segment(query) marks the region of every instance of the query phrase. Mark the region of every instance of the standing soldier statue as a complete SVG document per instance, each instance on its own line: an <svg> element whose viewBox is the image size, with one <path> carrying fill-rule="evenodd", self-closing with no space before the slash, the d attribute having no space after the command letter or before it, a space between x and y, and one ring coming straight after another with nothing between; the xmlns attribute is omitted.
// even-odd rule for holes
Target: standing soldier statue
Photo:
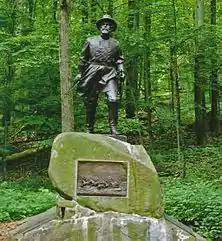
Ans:
<svg viewBox="0 0 222 241"><path fill-rule="evenodd" d="M81 96L83 96L86 110L86 123L87 133L93 133L94 127L96 109L99 95L101 92L105 93L107 99L109 112L110 133L117 136L117 127L118 109L117 104L118 80L123 80L125 76L124 72L123 63L124 59L118 41L111 37L110 34L116 30L117 24L115 20L108 15L105 15L97 21L96 25L100 32L100 35L88 38L83 47L80 59L79 71L76 77L77 85L77 89Z"/></svg>

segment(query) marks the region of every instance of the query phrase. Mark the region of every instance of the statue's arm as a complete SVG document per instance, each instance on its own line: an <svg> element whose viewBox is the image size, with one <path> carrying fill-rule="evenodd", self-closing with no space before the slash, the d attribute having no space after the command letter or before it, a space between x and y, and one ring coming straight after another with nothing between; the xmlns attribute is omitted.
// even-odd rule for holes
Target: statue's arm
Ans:
<svg viewBox="0 0 222 241"><path fill-rule="evenodd" d="M117 47L117 59L116 64L118 73L120 78L123 79L124 79L125 75L124 68L124 63L123 65L124 61L124 57L122 53L122 51L119 45Z"/></svg>
<svg viewBox="0 0 222 241"><path fill-rule="evenodd" d="M78 72L81 76L82 75L88 66L89 56L90 58L90 53L89 44L90 44L88 40L86 40L83 46L80 58L80 62L78 68Z"/></svg>

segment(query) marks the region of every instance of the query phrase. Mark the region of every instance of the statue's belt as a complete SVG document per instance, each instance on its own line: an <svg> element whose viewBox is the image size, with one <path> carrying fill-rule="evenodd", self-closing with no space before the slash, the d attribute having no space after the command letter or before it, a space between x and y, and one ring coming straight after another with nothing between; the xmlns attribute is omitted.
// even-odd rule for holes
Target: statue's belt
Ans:
<svg viewBox="0 0 222 241"><path fill-rule="evenodd" d="M92 62L89 64L94 65L100 65L110 67L115 67L116 65L116 64L112 62L108 63L110 62Z"/></svg>

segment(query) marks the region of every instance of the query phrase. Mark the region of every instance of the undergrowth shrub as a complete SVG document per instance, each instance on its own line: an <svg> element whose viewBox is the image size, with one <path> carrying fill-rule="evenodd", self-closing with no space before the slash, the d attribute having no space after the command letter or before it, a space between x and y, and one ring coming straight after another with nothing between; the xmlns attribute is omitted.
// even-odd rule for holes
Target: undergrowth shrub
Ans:
<svg viewBox="0 0 222 241"><path fill-rule="evenodd" d="M149 153L154 164L160 176L175 176L173 177L181 176L181 173L185 173L186 177L193 179L199 178L203 180L211 181L215 182L216 181L221 181L220 179L222 171L222 150L221 146L209 146L203 148L197 147L189 148L181 150L181 159L182 160L178 161L178 155L176 149L164 150L160 149L152 150Z"/></svg>
<svg viewBox="0 0 222 241"><path fill-rule="evenodd" d="M222 237L222 190L218 184L218 186L206 181L196 180L194 181L186 179L175 179L164 178L163 180L162 178L165 195L165 212L169 215L173 216L179 220L183 223L188 225L196 231L208 238L210 240L217 240Z"/></svg>
<svg viewBox="0 0 222 241"><path fill-rule="evenodd" d="M18 183L14 182L0 182L0 222L2 221L17 220L43 212L55 205L55 199L56 195L50 188L42 187L40 181L33 179L28 180L20 181Z"/></svg>

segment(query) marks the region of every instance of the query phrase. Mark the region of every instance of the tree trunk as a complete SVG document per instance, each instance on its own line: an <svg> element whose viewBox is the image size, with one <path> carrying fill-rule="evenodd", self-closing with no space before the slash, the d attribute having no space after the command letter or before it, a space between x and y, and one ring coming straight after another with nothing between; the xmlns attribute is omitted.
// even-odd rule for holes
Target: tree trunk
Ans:
<svg viewBox="0 0 222 241"><path fill-rule="evenodd" d="M113 16L113 4L114 6L113 0L109 0L108 7L108 14L111 16Z"/></svg>
<svg viewBox="0 0 222 241"><path fill-rule="evenodd" d="M73 97L71 79L71 71L69 55L69 18L68 5L67 0L61 0L60 5L60 39L60 80L61 92L62 126L62 132L74 131L74 118Z"/></svg>
<svg viewBox="0 0 222 241"><path fill-rule="evenodd" d="M28 156L35 154L44 150L47 150L52 148L50 147L46 147L42 146L44 147L35 148L31 148L21 152L12 154L8 156L5 158L7 162L8 161L12 161L21 159L25 159Z"/></svg>
<svg viewBox="0 0 222 241"><path fill-rule="evenodd" d="M93 0L91 0L90 4L91 16L90 21L94 29L94 26L96 22L97 18L97 13L96 15L97 6L96 8L97 4L97 1Z"/></svg>
<svg viewBox="0 0 222 241"><path fill-rule="evenodd" d="M216 0L211 0L211 26L212 38L211 45L212 43L211 66L211 121L210 125L211 131L213 131L217 136L219 132L219 92L218 73L217 53L216 33L215 26L216 28Z"/></svg>
<svg viewBox="0 0 222 241"><path fill-rule="evenodd" d="M126 110L125 108L127 118L134 118L136 114L135 115L136 109L136 101L138 94L137 77L138 79L138 64L139 60L138 56L134 54L128 61L127 71L126 86ZM136 31L136 27L140 24L136 21L140 18L136 17L136 0L128 0L128 26L129 32Z"/></svg>
<svg viewBox="0 0 222 241"><path fill-rule="evenodd" d="M13 55L12 55L14 48L13 50L13 45L12 45L7 53L7 65L5 69L5 76L3 77L4 93L2 97L1 98L3 103L2 104L2 112L3 116L2 118L4 130L4 145L6 146L8 142L8 127L10 123L11 119L11 114L13 106L13 102L11 97L10 88L8 88L13 81L15 72L15 69L13 63ZM8 15L9 19L9 23L6 28L7 32L10 36L11 37L15 37L16 31L16 26L17 22L16 13L18 11L16 3L14 0L9 3L10 5L10 14ZM3 161L3 167L4 179L8 178L7 177L7 171L5 159Z"/></svg>
<svg viewBox="0 0 222 241"><path fill-rule="evenodd" d="M177 147L178 161L181 161L181 120L180 99L179 76L178 55L178 51L177 30L177 24L176 5L175 0L172 0L173 20L173 40L171 43L170 51L171 61L170 74L171 72L172 98L173 102L172 104L173 108L173 112L176 120L176 125L177 143ZM185 167L183 170L183 177L185 174ZM175 93L175 98L174 96Z"/></svg>
<svg viewBox="0 0 222 241"><path fill-rule="evenodd" d="M204 19L204 0L196 0L196 23L199 32L197 33L196 44L196 52L194 68L194 88L195 110L195 120L196 118L195 128L197 140L197 144L202 146L205 142L206 136L206 122L205 118L206 114L205 97L204 86L204 78L205 80L204 73L204 64L203 43L201 39L201 26L203 25Z"/></svg>
<svg viewBox="0 0 222 241"><path fill-rule="evenodd" d="M178 128L180 128L181 124L181 120L180 105L180 93L179 74L178 60L177 53L177 22L176 9L175 0L172 0L174 21L174 37L173 46L171 47L172 65L173 81L175 84L175 88L176 106L176 111Z"/></svg>
<svg viewBox="0 0 222 241"><path fill-rule="evenodd" d="M34 0L28 0L28 5L29 21L29 29L30 27L29 31L31 32L33 30L35 17L36 1Z"/></svg>
<svg viewBox="0 0 222 241"><path fill-rule="evenodd" d="M151 108L152 104L151 87L151 72L150 74L151 68L151 59L150 61L151 55L151 50L149 42L151 33L151 15L150 6L147 6L147 8L145 11L144 19L145 29L144 38L146 42L145 46L144 55L144 80L145 96L145 100L148 105L147 108L148 126L148 130L150 145L152 146L153 137L152 130L152 124L151 115L152 113Z"/></svg>
<svg viewBox="0 0 222 241"><path fill-rule="evenodd" d="M173 49L172 45L173 45L171 41L170 52L170 85L169 89L171 90L171 108L174 115L175 113L175 87L174 72L174 56L173 51L174 53Z"/></svg>
<svg viewBox="0 0 222 241"><path fill-rule="evenodd" d="M57 0L53 0L53 18L54 22L57 22L57 13L58 1Z"/></svg>
<svg viewBox="0 0 222 241"><path fill-rule="evenodd" d="M88 22L88 17L89 19L88 12L88 1L82 0L81 4L82 12L82 23L87 24Z"/></svg>

